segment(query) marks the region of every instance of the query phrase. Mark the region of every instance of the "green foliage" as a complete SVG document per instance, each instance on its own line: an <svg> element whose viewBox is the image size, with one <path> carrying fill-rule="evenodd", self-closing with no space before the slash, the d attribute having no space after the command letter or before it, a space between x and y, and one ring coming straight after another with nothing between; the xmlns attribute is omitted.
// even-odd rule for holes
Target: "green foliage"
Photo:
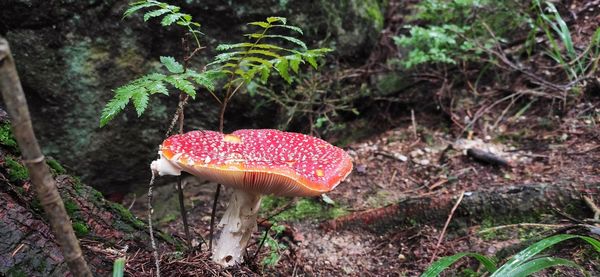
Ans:
<svg viewBox="0 0 600 277"><path fill-rule="evenodd" d="M209 71L199 73L193 70L184 70L181 64L171 57L160 57L161 62L169 72L169 74L154 73L146 75L116 89L114 98L108 102L102 112L100 123L100 127L104 126L117 115L132 101L138 116L142 115L148 106L149 96L155 94L160 94L169 95L168 84L177 90L189 95L190 97L195 98L197 87L203 87L211 91L214 90L214 80L220 76L219 72Z"/></svg>
<svg viewBox="0 0 600 277"><path fill-rule="evenodd" d="M121 219L132 224L137 228L142 229L145 227L145 224L131 213L131 211L130 211L122 205L117 203L111 202L108 203L110 209L111 209L120 215Z"/></svg>
<svg viewBox="0 0 600 277"><path fill-rule="evenodd" d="M288 247L284 244L275 239L285 230L285 227L277 224L273 222L273 226L269 229L275 233L273 235L263 232L262 236L265 240L265 245L269 251L266 257L262 260L262 264L268 267L272 267L276 266L281 258L281 251L286 249Z"/></svg>
<svg viewBox="0 0 600 277"><path fill-rule="evenodd" d="M293 73L298 74L300 64L307 63L316 69L318 67L317 58L321 57L332 50L327 48L308 49L305 43L293 36L288 35L274 34L273 32L287 30L302 35L302 30L296 26L288 25L286 18L280 17L269 17L264 21L250 22L249 25L256 26L260 28L257 32L244 35L251 41L232 44L223 44L218 46L215 50L224 52L215 57L215 60L208 65L219 65L219 69L228 75L230 79L226 86L237 86L243 84L248 84L257 77L261 84L265 84L274 69L287 83L292 83L292 79L290 69ZM301 49L297 50L278 45L286 43Z"/></svg>
<svg viewBox="0 0 600 277"><path fill-rule="evenodd" d="M163 26L169 26L175 23L179 26L186 28L189 33L193 36L199 46L200 45L198 37L201 33L199 30L200 24L192 20L192 16L188 14L180 12L180 7L157 1L151 0L147 0L143 1L139 1L131 3L129 8L124 12L124 17L128 17L141 10L145 10L143 17L144 21L147 21L153 18L158 18L162 17L160 24Z"/></svg>
<svg viewBox="0 0 600 277"><path fill-rule="evenodd" d="M17 181L22 181L26 180L30 177L29 176L27 168L17 161L17 160L10 156L5 156L5 166L6 166L8 170L9 180L14 182Z"/></svg>
<svg viewBox="0 0 600 277"><path fill-rule="evenodd" d="M593 246L596 251L600 253L600 241L590 237L565 234L549 237L537 242L516 254L497 270L495 262L491 259L476 253L460 253L452 256L441 258L430 266L421 276L428 277L438 276L443 271L460 259L467 256L473 257L482 263L487 271L491 273L490 277L513 277L528 276L547 268L555 266L564 266L576 268L583 270L580 266L569 260L551 257L535 257L542 251L562 241L577 238L581 239Z"/></svg>
<svg viewBox="0 0 600 277"><path fill-rule="evenodd" d="M115 277L123 277L124 275L124 270L126 262L125 258L121 258L123 257L119 258L114 261L113 268L112 276Z"/></svg>
<svg viewBox="0 0 600 277"><path fill-rule="evenodd" d="M269 17L264 21L250 22L249 25L259 27L259 32L244 34L251 42L218 45L217 51L221 51L210 64L215 69L199 72L189 69L172 57L160 57L160 61L168 73L154 73L146 75L116 89L114 96L103 109L100 120L100 127L104 126L122 111L131 101L139 117L147 110L151 94L160 94L169 95L170 87L188 95L194 99L199 88L206 88L215 98L219 99L214 93L216 82L224 78L229 78L224 87L228 89L227 98L243 85L249 85L256 76L261 83L266 83L273 70L277 71L280 76L290 84L292 80L292 73L297 74L302 63L309 63L314 69L318 67L317 59L332 50L326 48L308 49L305 43L294 36L281 34L276 32L286 31L302 35L302 30L296 26L288 25L286 19L282 17ZM161 24L167 26L176 23L181 26L186 27L188 32L193 35L199 50L200 44L198 37L200 24L193 21L189 14L181 13L179 7L153 0L133 2L123 15L127 17L139 11L144 11L143 17L144 21L162 17ZM285 47L277 44L287 44L294 47Z"/></svg>
<svg viewBox="0 0 600 277"><path fill-rule="evenodd" d="M0 144L6 146L10 147L16 150L18 146L16 141L12 133L11 128L9 123L1 123L0 126Z"/></svg>
<svg viewBox="0 0 600 277"><path fill-rule="evenodd" d="M533 3L537 9L538 15L537 19L530 33L528 44L531 46L535 45L535 34L541 29L548 40L549 48L546 52L554 61L561 65L571 80L577 79L588 72L595 72L598 64L598 58L600 55L600 28L597 28L588 45L584 51L580 53L576 50L572 38L571 33L566 23L559 13L556 7L551 2L543 1L544 6L540 0L534 0Z"/></svg>
<svg viewBox="0 0 600 277"><path fill-rule="evenodd" d="M462 61L480 60L485 54L485 50L491 48L495 43L503 41L503 37L508 36L516 30L524 28L530 20L521 1L463 0L425 0L416 5L416 12L410 19L420 25L407 25L410 34L394 38L395 43L409 49L408 54L402 58L400 62L404 67L409 68L422 64L433 64L437 63L456 64ZM490 34L488 27L493 30L494 35Z"/></svg>
<svg viewBox="0 0 600 277"><path fill-rule="evenodd" d="M332 219L347 214L347 211L341 207L337 206L326 205L316 200L304 198L298 200L294 205L277 215L272 219L275 221L290 221L306 219L317 219L321 220L328 219ZM289 199L283 197L265 196L262 201L261 208L263 212L275 210L284 206L288 203Z"/></svg>
<svg viewBox="0 0 600 277"><path fill-rule="evenodd" d="M81 237L86 235L89 234L89 229L87 225L83 222L81 222L77 221L72 224L73 229L75 233L78 237Z"/></svg>

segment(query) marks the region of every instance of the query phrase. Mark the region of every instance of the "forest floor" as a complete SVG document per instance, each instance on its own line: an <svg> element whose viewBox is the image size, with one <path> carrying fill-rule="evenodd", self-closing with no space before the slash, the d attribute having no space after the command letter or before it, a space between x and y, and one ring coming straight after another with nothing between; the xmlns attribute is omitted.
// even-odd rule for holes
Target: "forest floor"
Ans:
<svg viewBox="0 0 600 277"><path fill-rule="evenodd" d="M546 235L563 230L593 215L592 210L572 211L556 209L550 212L528 214L501 220L493 214L477 215L462 214L461 219L451 220L446 233L441 235L447 217L452 214L449 208L443 210L443 219L428 220L426 210L404 215L401 221L384 211L408 199L421 199L434 202L445 197L456 203L461 194L466 199L476 192L494 191L499 188L527 186L534 184L556 184L566 187L586 186L583 193L599 204L600 194L600 103L597 97L580 102L560 117L539 105L529 110L505 114L501 124L492 119L485 120L495 133L472 133L453 130L439 117L416 114L414 120L409 116L397 127L348 146L347 150L354 160L354 170L349 178L327 196L336 203L328 204L321 199L284 199L268 197L263 200L262 215L287 228L277 239L279 246L263 247L259 256L249 265L266 275L297 276L418 276L430 263L432 256L441 257L461 252L476 252L503 259ZM199 236L208 237L210 214L215 185L189 178L184 180L190 223L196 242ZM183 227L178 213L177 194L171 184L157 189L155 196L156 219L161 229L183 238ZM600 256L591 252L589 248L574 243L559 247L559 256L567 257L582 265L589 272L600 273ZM488 151L508 164L485 164L466 154L467 147ZM145 195L134 200L132 211L142 217L146 214ZM477 263L466 259L453 268L464 274L477 269ZM584 276L578 271L560 268L546 271L550 276ZM249 253L254 253L265 229L263 225L255 236L257 242L249 248ZM227 194L219 200L218 215L224 211L227 198ZM349 224L355 214L361 214L362 220ZM264 261L279 259L274 265L265 265ZM271 217L277 209L280 213ZM591 235L584 231L579 234Z"/></svg>

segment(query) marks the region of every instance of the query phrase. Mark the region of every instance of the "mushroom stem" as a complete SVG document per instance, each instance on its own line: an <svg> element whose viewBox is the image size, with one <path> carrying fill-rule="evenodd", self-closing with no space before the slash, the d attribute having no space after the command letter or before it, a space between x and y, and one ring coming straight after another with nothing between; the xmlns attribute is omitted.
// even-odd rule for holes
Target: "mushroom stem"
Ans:
<svg viewBox="0 0 600 277"><path fill-rule="evenodd" d="M246 252L246 247L250 239L253 232L257 230L257 216L260 205L261 195L249 192L243 190L235 189L232 194L228 207L218 226L221 230L220 234L213 249L212 260L226 267L235 265L243 262L243 258Z"/></svg>

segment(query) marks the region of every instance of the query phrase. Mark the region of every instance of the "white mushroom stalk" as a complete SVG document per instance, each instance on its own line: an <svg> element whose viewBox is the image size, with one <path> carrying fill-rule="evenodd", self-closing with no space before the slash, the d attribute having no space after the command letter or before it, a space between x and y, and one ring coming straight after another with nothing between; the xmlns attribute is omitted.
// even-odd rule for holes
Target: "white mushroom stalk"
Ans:
<svg viewBox="0 0 600 277"><path fill-rule="evenodd" d="M251 193L238 189L234 189L226 211L218 225L221 230L215 243L212 260L220 264L226 266L232 266L238 263L242 263L246 252L246 247L253 234L257 229L257 218L261 200L261 195Z"/></svg>
<svg viewBox="0 0 600 277"><path fill-rule="evenodd" d="M152 162L151 168L160 175L180 175L181 171L185 171L200 178L222 184L234 189L226 211L218 226L220 230L213 249L212 260L226 267L243 262L249 240L257 229L257 217L262 194L270 194L284 196L315 196L333 190L352 170L352 161L344 151L320 139L296 133L283 132L275 130L240 130L228 135L211 131L195 131L180 135L175 135L165 140L161 146L160 158Z"/></svg>

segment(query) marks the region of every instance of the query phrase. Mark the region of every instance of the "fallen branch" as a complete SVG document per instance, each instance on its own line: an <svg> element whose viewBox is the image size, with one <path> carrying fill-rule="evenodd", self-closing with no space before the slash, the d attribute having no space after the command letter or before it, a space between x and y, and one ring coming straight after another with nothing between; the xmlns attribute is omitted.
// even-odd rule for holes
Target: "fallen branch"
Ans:
<svg viewBox="0 0 600 277"><path fill-rule="evenodd" d="M430 265L435 260L439 247L440 246L446 232L448 226L451 221L454 214L456 210L460 204L464 196L465 192L463 191L462 191L456 203L451 210L445 223L441 233L439 237L435 248L430 260Z"/></svg>
<svg viewBox="0 0 600 277"><path fill-rule="evenodd" d="M21 151L39 200L51 225L54 234L61 247L62 252L73 276L92 276L91 272L87 265L72 227L71 221L65 209L64 204L56 187L56 183L49 170L34 133L26 100L10 50L8 42L0 36L0 89L9 114L11 118L13 133Z"/></svg>

